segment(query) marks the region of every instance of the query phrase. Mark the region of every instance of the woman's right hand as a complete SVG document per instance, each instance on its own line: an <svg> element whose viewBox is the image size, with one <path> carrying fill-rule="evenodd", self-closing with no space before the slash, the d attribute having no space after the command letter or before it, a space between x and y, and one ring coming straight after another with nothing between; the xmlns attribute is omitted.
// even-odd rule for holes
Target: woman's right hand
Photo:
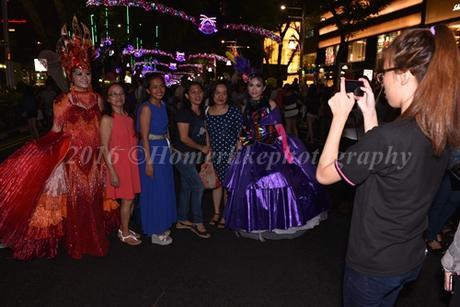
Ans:
<svg viewBox="0 0 460 307"><path fill-rule="evenodd" d="M328 104L330 107L333 114L334 118L342 118L347 119L355 103L355 98L353 93L346 93L345 82L345 78L342 77L341 80L340 91L336 93L333 97L329 99Z"/></svg>
<svg viewBox="0 0 460 307"><path fill-rule="evenodd" d="M149 177L153 177L153 164L151 164L147 163L146 166L146 167L145 171L147 176Z"/></svg>
<svg viewBox="0 0 460 307"><path fill-rule="evenodd" d="M119 180L118 176L114 170L110 171L110 177L111 185L116 188L120 187L119 186Z"/></svg>

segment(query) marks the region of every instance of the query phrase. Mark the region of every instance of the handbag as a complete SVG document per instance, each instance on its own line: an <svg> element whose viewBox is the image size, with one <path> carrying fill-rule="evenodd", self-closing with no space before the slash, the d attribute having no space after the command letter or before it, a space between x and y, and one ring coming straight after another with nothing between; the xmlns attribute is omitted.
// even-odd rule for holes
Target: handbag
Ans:
<svg viewBox="0 0 460 307"><path fill-rule="evenodd" d="M214 189L220 187L221 185L220 181L216 173L212 163L211 159L206 159L206 161L202 164L200 169L199 176L206 190L207 189Z"/></svg>

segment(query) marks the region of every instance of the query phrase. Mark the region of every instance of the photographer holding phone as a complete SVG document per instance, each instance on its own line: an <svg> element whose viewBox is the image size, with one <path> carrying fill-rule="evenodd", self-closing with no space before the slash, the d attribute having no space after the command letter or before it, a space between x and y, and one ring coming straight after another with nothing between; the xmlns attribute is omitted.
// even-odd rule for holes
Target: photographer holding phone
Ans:
<svg viewBox="0 0 460 307"><path fill-rule="evenodd" d="M449 292L453 292L453 295L450 301L450 306L460 306L460 285L459 281L460 271L460 227L458 227L453 241L446 253L441 260L444 271L444 289Z"/></svg>
<svg viewBox="0 0 460 307"><path fill-rule="evenodd" d="M350 185L357 187L349 238L344 276L343 293L344 306L393 306L403 285L416 279L421 269L425 255L425 246L423 235L427 225L427 214L448 163L449 147L457 147L460 142L460 86L458 76L460 72L460 55L452 33L445 25L429 29L412 29L404 31L384 52L384 69L377 79L383 83L388 101L392 108L401 108L401 115L395 121L379 127L375 107L375 100L369 83L364 78L363 97L357 97L345 90L345 80L341 79L341 89L329 101L333 116L330 131L317 168L317 180L323 184L332 184L342 179ZM365 134L358 143L349 148L342 159L338 160L339 140L348 117L356 101L363 114Z"/></svg>

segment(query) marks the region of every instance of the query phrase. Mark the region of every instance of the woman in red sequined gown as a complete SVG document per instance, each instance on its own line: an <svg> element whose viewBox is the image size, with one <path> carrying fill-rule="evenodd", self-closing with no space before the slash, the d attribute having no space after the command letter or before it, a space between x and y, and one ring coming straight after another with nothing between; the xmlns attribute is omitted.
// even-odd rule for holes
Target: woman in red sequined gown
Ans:
<svg viewBox="0 0 460 307"><path fill-rule="evenodd" d="M95 256L104 256L107 252L109 244L105 234L116 226L117 214L113 208L104 208L103 195L104 176L99 151L100 144L99 135L99 121L101 112L102 100L100 96L91 90L91 75L88 62L74 56L70 62L64 62L61 54L61 59L68 76L72 75L72 86L69 92L59 97L54 103L54 122L52 130L40 139L26 144L0 165L0 241L13 250L13 256L18 259L30 259L36 257L56 257L59 241L65 242L68 253L72 258L79 259L84 254ZM72 47L80 49L85 48L81 40L80 45Z"/></svg>

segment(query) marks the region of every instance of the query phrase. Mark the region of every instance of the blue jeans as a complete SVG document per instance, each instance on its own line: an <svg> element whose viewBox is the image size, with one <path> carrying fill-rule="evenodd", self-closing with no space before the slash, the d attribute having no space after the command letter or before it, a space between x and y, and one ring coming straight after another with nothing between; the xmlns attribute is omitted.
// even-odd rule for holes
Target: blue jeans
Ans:
<svg viewBox="0 0 460 307"><path fill-rule="evenodd" d="M202 197L205 190L197 171L195 164L187 163L180 161L175 165L180 174L180 189L179 196L178 221L184 221L188 220L188 215L191 207L192 213L192 220L194 224L203 223L202 206Z"/></svg>
<svg viewBox="0 0 460 307"><path fill-rule="evenodd" d="M356 271L346 265L344 274L343 295L343 303L344 307L389 307L394 306L400 291L407 282L416 280L422 267L422 265L405 274L398 276L384 277L367 275Z"/></svg>
<svg viewBox="0 0 460 307"><path fill-rule="evenodd" d="M460 206L460 191L453 191L451 187L451 179L448 171L444 176L434 200L432 205L428 214L428 227L426 233L426 240L431 241L436 239L436 235L441 232L442 229L448 220L455 212Z"/></svg>

